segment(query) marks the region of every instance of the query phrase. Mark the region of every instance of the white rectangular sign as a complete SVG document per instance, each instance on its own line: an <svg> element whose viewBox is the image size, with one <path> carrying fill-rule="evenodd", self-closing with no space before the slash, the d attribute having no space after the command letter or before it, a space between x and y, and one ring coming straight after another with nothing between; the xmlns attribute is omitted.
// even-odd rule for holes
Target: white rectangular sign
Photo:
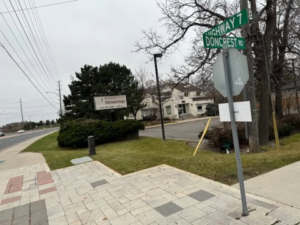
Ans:
<svg viewBox="0 0 300 225"><path fill-rule="evenodd" d="M120 95L118 96L104 96L94 97L95 109L96 110L103 110L112 109L127 108L127 104L126 97L125 95Z"/></svg>
<svg viewBox="0 0 300 225"><path fill-rule="evenodd" d="M242 102L234 102L234 112L235 118L237 122L252 122L251 109L250 102L248 101L244 101ZM229 108L229 104L227 103L223 104L219 104L219 108L220 120L222 122L227 122L231 121L230 116Z"/></svg>

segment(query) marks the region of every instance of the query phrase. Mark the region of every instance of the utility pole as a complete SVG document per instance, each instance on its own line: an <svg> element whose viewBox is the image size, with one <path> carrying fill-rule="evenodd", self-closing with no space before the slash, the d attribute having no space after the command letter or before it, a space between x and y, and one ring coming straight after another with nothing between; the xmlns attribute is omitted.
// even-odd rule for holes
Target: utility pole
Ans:
<svg viewBox="0 0 300 225"><path fill-rule="evenodd" d="M162 54L154 54L154 60L156 76L157 86L158 97L160 113L161 125L163 141L165 141L165 137L164 122L163 114L162 109L161 97L160 93L160 89L158 73L157 62L157 58L161 58L162 56Z"/></svg>
<svg viewBox="0 0 300 225"><path fill-rule="evenodd" d="M61 95L61 88L60 81L58 81L59 92L59 96L60 108L60 116L62 116L62 108Z"/></svg>
<svg viewBox="0 0 300 225"><path fill-rule="evenodd" d="M296 59L292 59L293 72L294 78L294 82L296 94L296 103L298 116L299 118L299 104L298 100L299 102L298 97L298 93L297 86L296 75L294 61Z"/></svg>
<svg viewBox="0 0 300 225"><path fill-rule="evenodd" d="M21 113L22 123L24 123L23 111L22 106L22 102L20 98L20 105Z"/></svg>
<svg viewBox="0 0 300 225"><path fill-rule="evenodd" d="M256 105L255 83L254 72L253 67L252 46L252 39L247 35L251 33L249 24L245 24L242 28L241 34L244 39L245 37L246 43L246 50L244 50L244 53L247 57L249 72L249 80L245 87L246 89L247 97L250 102L252 113L252 123L250 123L248 128L249 130L249 144L250 152L258 152L259 150L259 142L258 123ZM240 0L240 10L248 9L248 1L246 0Z"/></svg>

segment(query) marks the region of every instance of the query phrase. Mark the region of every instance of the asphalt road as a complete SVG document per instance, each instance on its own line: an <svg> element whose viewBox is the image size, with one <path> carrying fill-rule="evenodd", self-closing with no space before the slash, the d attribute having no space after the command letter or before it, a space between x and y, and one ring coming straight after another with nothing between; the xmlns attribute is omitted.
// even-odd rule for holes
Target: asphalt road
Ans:
<svg viewBox="0 0 300 225"><path fill-rule="evenodd" d="M208 119L202 119L204 120L200 120L192 122L183 123L165 126L165 134L167 139L177 139L182 140L199 141L199 140L198 136L200 132L204 130L208 121ZM149 128L139 132L140 136L156 137L161 138L162 134L161 127L158 127L154 128ZM213 118L211 122L210 127L216 125L220 123L218 116L217 118Z"/></svg>
<svg viewBox="0 0 300 225"><path fill-rule="evenodd" d="M58 130L58 128L52 128L50 129L45 129L38 131L30 132L22 134L13 135L10 137L0 137L0 152L9 147L35 137L49 133L53 131Z"/></svg>

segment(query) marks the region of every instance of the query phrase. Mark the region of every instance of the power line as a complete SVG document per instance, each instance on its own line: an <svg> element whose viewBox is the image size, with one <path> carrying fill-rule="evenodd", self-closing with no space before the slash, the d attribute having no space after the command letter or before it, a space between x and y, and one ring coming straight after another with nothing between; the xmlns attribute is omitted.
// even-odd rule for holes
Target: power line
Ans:
<svg viewBox="0 0 300 225"><path fill-rule="evenodd" d="M41 108L41 107L44 108L50 105L46 104L48 105L40 105L30 106L26 106L22 100L23 106L24 109L28 109ZM0 109L6 111L11 111L12 109L12 111L16 109L19 109L19 107L4 107ZM18 104L20 103L16 103L16 105Z"/></svg>
<svg viewBox="0 0 300 225"><path fill-rule="evenodd" d="M38 91L45 99L53 108L57 110L54 106L44 95L37 87L32 81L29 77L25 72L16 61L9 52L4 45L0 43L1 47L2 46L9 56L15 63L27 78Z"/></svg>
<svg viewBox="0 0 300 225"><path fill-rule="evenodd" d="M50 4L40 6L36 6L31 8L26 8L22 10L25 10L34 9L47 7L52 6L63 4L74 2L79 0L72 0L70 1L61 2ZM11 11L7 10L6 12L0 12L0 14L5 14L10 13L15 11ZM21 10L16 10L19 11Z"/></svg>
<svg viewBox="0 0 300 225"><path fill-rule="evenodd" d="M49 79L51 83L51 79L54 83L56 83L55 79L53 77L53 73L52 75L51 69L49 69L48 65L44 57L43 50L41 50L41 49L38 42L40 40L35 37L39 35L35 35L27 17L20 2L20 0L15 0L16 6L20 8L21 10L21 16L22 16L24 20L28 30L29 30L29 34L30 34L34 44L35 44L36 48L45 67L49 75L50 79ZM30 19L34 29L35 33L36 33L35 27L31 19L30 13L29 15L29 19Z"/></svg>
<svg viewBox="0 0 300 225"><path fill-rule="evenodd" d="M37 83L38 83L41 88L42 86L39 81L38 81L34 75L24 62L19 55L15 49L7 38L5 34L4 34L1 29L0 32L8 43L15 53L25 67L33 77ZM29 58L21 45L15 35L14 32L13 32L5 19L4 17L4 19L5 21L13 35L19 44L22 50L27 58L31 64L33 66ZM48 88L48 87L46 84L45 86Z"/></svg>
<svg viewBox="0 0 300 225"><path fill-rule="evenodd" d="M49 56L51 62L57 74L60 78L61 80L61 76L58 68L54 58L53 55L51 48L48 41L47 36L45 32L45 30L42 23L38 10L37 11L36 7L32 10L35 16L38 26L42 35L42 39L43 41ZM36 0L29 0L29 4L33 6L36 6L35 1Z"/></svg>
<svg viewBox="0 0 300 225"><path fill-rule="evenodd" d="M2 31L1 29L0 32L2 35L3 35L5 39L13 50L22 63L25 67L30 73L38 84L41 86L37 79L36 78L32 73L24 62L19 55L15 49L5 35Z"/></svg>
<svg viewBox="0 0 300 225"><path fill-rule="evenodd" d="M24 37L15 21L15 20L11 14L12 13L9 13L10 17L18 31L18 33L19 33L29 52L34 61L42 75L46 77L47 76L43 71L40 66L37 60L32 53L32 52L29 47ZM36 73L39 74L35 67L32 64L28 57L27 57L29 61L33 67ZM46 86L45 80L40 77L40 78L45 86L48 88L49 88L47 84ZM11 29L6 20L4 16L2 14L2 17L5 21L9 27ZM5 7L8 11L8 8L4 0L3 2ZM22 45L18 42L20 46ZM52 85L48 82L48 84ZM48 81L47 78L46 81ZM53 86L52 87L53 89Z"/></svg>
<svg viewBox="0 0 300 225"><path fill-rule="evenodd" d="M23 107L23 109L22 107L24 113L35 113L48 112L52 112L50 113L55 112L56 112L58 111L54 109L48 110L31 110L33 109L29 110L25 110L27 109ZM6 111L9 112L9 115L20 114L20 111L19 113L16 109L16 111ZM20 110L20 107L19 108Z"/></svg>
<svg viewBox="0 0 300 225"><path fill-rule="evenodd" d="M11 0L9 0L10 3L12 7L19 22L22 28L29 43L39 63L46 76L48 79L49 84L51 85L51 84L53 85L50 80L40 60L35 50L25 29L15 9L15 8L12 3Z"/></svg>
<svg viewBox="0 0 300 225"><path fill-rule="evenodd" d="M53 74L53 69L49 60L49 56L47 54L45 50L45 46L43 45L39 36L38 34L39 32L41 37L41 33L39 31L38 33L34 22L29 11L27 11L31 24L32 22L34 33L35 31L36 39L33 33L32 34L35 40L36 44L40 50L40 54L42 57L47 68L48 68L49 74L53 77L51 77L54 82L56 82L54 72ZM22 8L22 6L19 0L18 0L21 10ZM23 1L24 3L27 8L27 6L26 1L24 0ZM22 10L22 11L25 17L26 13ZM30 26L29 23L28 25ZM39 46L40 43L40 48ZM48 66L47 64L48 62Z"/></svg>

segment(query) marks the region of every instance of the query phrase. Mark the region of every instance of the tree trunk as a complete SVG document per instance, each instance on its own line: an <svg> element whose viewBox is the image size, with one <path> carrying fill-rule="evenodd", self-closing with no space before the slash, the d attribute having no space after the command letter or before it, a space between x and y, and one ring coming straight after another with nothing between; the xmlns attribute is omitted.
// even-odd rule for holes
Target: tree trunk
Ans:
<svg viewBox="0 0 300 225"><path fill-rule="evenodd" d="M249 70L249 80L245 87L246 88L247 98L249 99L243 99L245 100L249 100L250 102L252 114L252 123L249 123L249 151L252 152L258 152L259 150L259 144L258 127L258 123L256 105L255 83L254 73L253 66L252 45L252 38L247 35L250 34L250 26L247 24L242 27L242 33L241 31L242 37L246 38L246 49L244 53L247 57L248 66ZM247 1L240 0L240 9L242 10L246 8L248 9Z"/></svg>
<svg viewBox="0 0 300 225"><path fill-rule="evenodd" d="M279 119L283 118L283 109L282 98L281 83L282 82L278 81L277 82L275 85L276 98L275 101L275 110L276 114Z"/></svg>
<svg viewBox="0 0 300 225"><path fill-rule="evenodd" d="M259 127L259 137L260 145L265 146L263 145L268 145L269 141L269 128L270 110L269 105L270 107L270 91L269 80L267 75L266 66L264 62L264 60L258 60L260 61L258 67L257 66L258 71L265 72L261 77L260 90L260 106Z"/></svg>
<svg viewBox="0 0 300 225"><path fill-rule="evenodd" d="M261 79L260 86L260 105L259 128L259 139L260 145L265 146L263 145L268 145L269 141L269 130L270 108L270 76L269 78L270 67L271 41L273 36L274 30L274 23L276 23L276 18L274 14L273 9L274 4L273 0L266 0L266 12L267 16L265 33L263 36L260 31L258 21L254 25L255 33L257 40L256 46L256 50L255 54L257 59L257 71L259 74ZM252 0L251 8L254 5Z"/></svg>
<svg viewBox="0 0 300 225"><path fill-rule="evenodd" d="M286 51L288 44L289 24L290 20L290 14L292 7L292 1L294 0L290 0L287 5L287 7L284 21L283 32L277 32L280 34L282 33L282 37L280 37L281 41L278 47L277 45L275 46L279 48L279 50L278 67L276 71L277 78L276 81L276 87L275 85L276 91L276 107L275 107L278 118L282 118L283 116L282 92L281 88L282 86L282 79L284 75L284 64ZM279 35L278 34L278 37L279 39ZM277 53L277 48L276 51Z"/></svg>

